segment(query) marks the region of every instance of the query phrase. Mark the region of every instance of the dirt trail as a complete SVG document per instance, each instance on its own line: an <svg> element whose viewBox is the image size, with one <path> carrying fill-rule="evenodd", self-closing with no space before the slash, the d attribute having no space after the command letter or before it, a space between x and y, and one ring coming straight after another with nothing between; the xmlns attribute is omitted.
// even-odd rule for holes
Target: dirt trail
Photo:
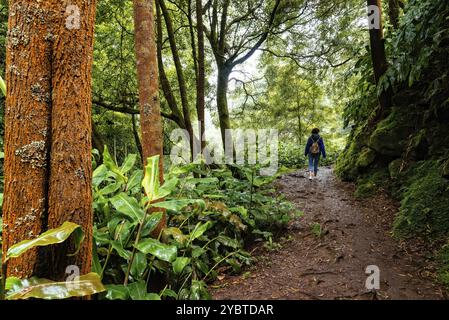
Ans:
<svg viewBox="0 0 449 320"><path fill-rule="evenodd" d="M335 178L330 168L322 168L316 181L309 182L304 171L284 176L277 183L278 189L301 210L305 213L304 217L292 223L280 250L268 252L262 250L255 254L258 258L256 264L243 275L226 277L212 286L213 299L253 299L257 300L272 299L446 299L446 292L433 281L434 269L432 262L423 254L429 250L419 243L400 243L392 239L390 232L394 215L397 211L397 205L385 196L380 195L370 200L358 200L353 197L354 188L352 184L341 182ZM375 295L366 289L365 284L367 277L365 270L368 265L377 265L380 270L381 289ZM318 222L322 227L322 235L311 232L312 226Z"/></svg>

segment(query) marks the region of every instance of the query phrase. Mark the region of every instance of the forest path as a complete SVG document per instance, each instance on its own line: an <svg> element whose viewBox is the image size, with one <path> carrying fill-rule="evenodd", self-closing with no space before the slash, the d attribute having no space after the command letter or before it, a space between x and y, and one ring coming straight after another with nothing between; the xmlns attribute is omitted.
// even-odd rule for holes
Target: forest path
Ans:
<svg viewBox="0 0 449 320"><path fill-rule="evenodd" d="M233 300L250 299L260 300L271 299L396 299L443 299L447 297L445 291L434 282L434 265L424 256L425 246L419 243L401 243L393 239L390 232L394 215L397 211L397 205L388 197L380 195L368 200L358 200L353 195L355 185L342 182L335 178L331 168L322 168L317 179L310 182L303 170L283 177L276 182L278 189L301 210L305 213L303 217L292 223L280 249L268 252L263 250L256 251L257 263L241 276L228 276L212 285L212 292L214 299L229 299ZM366 279L365 268L370 265L377 265L380 270L380 288L375 297L365 286ZM312 226L317 223L322 226L322 236L312 233Z"/></svg>

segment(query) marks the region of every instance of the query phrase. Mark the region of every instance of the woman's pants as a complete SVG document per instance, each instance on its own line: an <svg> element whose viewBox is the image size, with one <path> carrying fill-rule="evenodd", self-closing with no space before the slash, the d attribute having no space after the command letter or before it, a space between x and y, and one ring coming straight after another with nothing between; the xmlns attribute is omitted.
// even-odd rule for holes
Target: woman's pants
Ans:
<svg viewBox="0 0 449 320"><path fill-rule="evenodd" d="M315 174L316 175L318 171L319 162L320 158L320 154L315 155L309 154L309 172L314 172Z"/></svg>

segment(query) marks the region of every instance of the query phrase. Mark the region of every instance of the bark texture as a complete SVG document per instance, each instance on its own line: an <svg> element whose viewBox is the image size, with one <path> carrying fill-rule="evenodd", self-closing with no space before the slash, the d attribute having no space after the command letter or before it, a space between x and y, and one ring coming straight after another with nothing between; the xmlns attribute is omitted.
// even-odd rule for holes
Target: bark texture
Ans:
<svg viewBox="0 0 449 320"><path fill-rule="evenodd" d="M5 117L5 156L4 163L5 181L3 211L3 258L9 247L23 240L32 238L40 234L46 228L48 201L47 195L49 169L48 165L50 125L51 101L51 83L52 67L51 63L52 49L51 42L44 39L54 15L51 4L47 2L38 6L32 1L11 1L9 9L8 38L6 60L6 72L7 94ZM32 250L20 257L9 261L6 274L21 277L29 277L33 275L37 266L38 256L38 250Z"/></svg>
<svg viewBox="0 0 449 320"><path fill-rule="evenodd" d="M6 125L5 144L5 201L3 209L4 227L3 252L17 242L35 237L48 229L58 227L67 220L80 224L86 236L80 250L76 255L69 257L66 253L73 253L74 245L70 242L49 248L35 250L9 262L7 274L26 278L32 275L45 276L55 280L62 280L66 278L65 270L68 265L78 265L81 274L89 273L91 266L92 235L91 154L91 78L95 0L74 0L70 2L56 0L40 1L10 1L9 36L7 48L7 79L8 93L5 120Z"/></svg>

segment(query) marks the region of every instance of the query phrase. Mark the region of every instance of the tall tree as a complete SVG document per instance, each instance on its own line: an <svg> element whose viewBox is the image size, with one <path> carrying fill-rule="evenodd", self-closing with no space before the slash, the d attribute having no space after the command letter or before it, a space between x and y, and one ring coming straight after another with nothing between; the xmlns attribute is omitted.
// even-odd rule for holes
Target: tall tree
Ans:
<svg viewBox="0 0 449 320"><path fill-rule="evenodd" d="M389 14L390 22L393 26L394 29L397 29L399 27L400 9L404 7L404 5L403 0L389 0L388 4L389 8Z"/></svg>
<svg viewBox="0 0 449 320"><path fill-rule="evenodd" d="M163 140L162 123L159 99L158 62L155 34L154 6L154 0L134 0L135 49L136 53L138 86L139 90L140 120L142 135L141 143L144 162L145 165L148 157L159 155L159 178L161 185L164 179L163 162ZM152 233L153 236L158 237L160 232L166 225L166 215L164 211L163 217L158 225ZM134 258L135 250L131 259L131 265ZM128 278L125 281L127 284Z"/></svg>
<svg viewBox="0 0 449 320"><path fill-rule="evenodd" d="M197 63L198 67L197 80L197 100L196 104L199 126L200 124L200 131L199 131L201 147L201 152L205 149L206 145L205 136L205 48L204 41L203 18L203 9L201 0L196 0L196 14L197 24L198 52L198 58Z"/></svg>
<svg viewBox="0 0 449 320"><path fill-rule="evenodd" d="M213 0L208 2L207 10L210 23L209 28L204 28L215 58L217 69L217 87L216 100L223 143L224 147L225 139L225 130L231 128L227 96L229 83L229 78L234 68L248 60L266 41L275 24L275 20L279 12L280 0L266 1L257 0L253 1L248 1L243 4L228 0L219 1ZM285 19L290 18L286 15ZM280 25L281 21L276 24Z"/></svg>
<svg viewBox="0 0 449 320"><path fill-rule="evenodd" d="M139 95L140 115L140 120L142 135L142 150L145 163L147 158L156 155L160 155L160 160L159 164L160 170L160 180L163 181L163 150L162 127L162 122L160 110L158 73L157 54L155 38L155 25L153 0L134 0L135 47L137 64L137 74Z"/></svg>
<svg viewBox="0 0 449 320"><path fill-rule="evenodd" d="M189 134L190 147L192 160L193 160L193 147L195 139L190 115L189 98L188 100L187 87L186 82L177 44L175 37L175 30L173 26L172 20L164 0L156 0L164 18L169 42L171 50L172 56L175 66L179 87L179 91L181 99L182 111L185 127Z"/></svg>
<svg viewBox="0 0 449 320"><path fill-rule="evenodd" d="M7 54L7 104L5 116L6 131L5 136L5 185L3 213L3 252L16 243L36 236L49 228L59 227L64 221L71 221L81 225L86 237L78 253L73 256L66 255L73 252L74 244L70 242L44 250L33 250L19 258L10 260L7 267L8 275L27 277L34 275L45 276L57 280L64 280L66 267L72 265L79 267L81 274L89 273L91 266L92 232L93 227L91 185L91 78L94 24L95 18L95 1L85 0L73 0L69 5L57 0L38 2L30 0L10 1Z"/></svg>
<svg viewBox="0 0 449 320"><path fill-rule="evenodd" d="M369 32L370 34L370 41L372 61L373 65L374 73L376 84L379 84L380 79L384 75L388 68L388 64L385 49L385 44L383 28L382 9L382 0L367 0L368 7L376 6L378 11L374 12L370 11L369 14L371 18L377 19L378 25L370 28ZM379 101L381 108L379 114L380 116L384 110L388 109L391 104L391 89L386 91L382 91L379 97Z"/></svg>

